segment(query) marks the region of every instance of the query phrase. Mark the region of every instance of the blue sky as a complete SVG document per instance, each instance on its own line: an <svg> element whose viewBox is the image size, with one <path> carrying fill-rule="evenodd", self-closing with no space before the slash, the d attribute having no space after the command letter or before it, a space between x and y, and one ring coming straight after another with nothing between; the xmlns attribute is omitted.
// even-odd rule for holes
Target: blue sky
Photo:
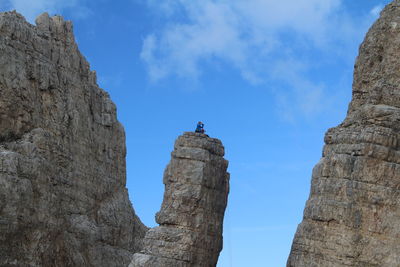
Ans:
<svg viewBox="0 0 400 267"><path fill-rule="evenodd" d="M32 24L36 16L44 11L54 14L60 14L74 23L74 30L79 48L97 72L99 85L109 92L118 109L118 117L125 127L128 151L127 160L128 175L127 186L136 211L146 225L155 226L154 214L159 210L163 194L162 176L175 140L182 132L194 130L197 120L203 120L208 135L221 139L225 146L231 177L231 189L224 227L224 247L218 267L277 267L285 265L297 224L301 222L304 205L309 193L312 167L320 160L325 130L342 122L351 96L352 72L358 48L367 30L388 0L191 0L124 0L120 1L102 0L0 0L0 10L18 9Z"/></svg>

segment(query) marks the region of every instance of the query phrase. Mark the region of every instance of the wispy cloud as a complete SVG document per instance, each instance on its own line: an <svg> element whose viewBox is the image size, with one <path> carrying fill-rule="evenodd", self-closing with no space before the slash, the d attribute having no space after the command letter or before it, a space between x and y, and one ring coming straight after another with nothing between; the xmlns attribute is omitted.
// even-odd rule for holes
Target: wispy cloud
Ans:
<svg viewBox="0 0 400 267"><path fill-rule="evenodd" d="M318 53L322 53L328 58L344 58L348 56L349 46L354 46L354 40L360 40L369 25L376 16L380 5L364 17L357 18L346 13L341 0L283 0L279 1L265 0L223 0L219 1L211 0L194 1L178 0L159 1L147 0L148 5L162 15L166 21L164 26L150 34L144 39L141 57L146 66L151 81L156 82L171 76L196 79L200 78L205 68L223 62L235 68L245 80L254 85L261 85L268 81L277 81L287 85L288 91L278 93L277 98L280 106L288 119L299 111L306 115L314 113L324 106L324 102L326 86L310 79L307 75L316 59L311 57ZM293 101L297 103L294 111Z"/></svg>
<svg viewBox="0 0 400 267"><path fill-rule="evenodd" d="M377 5L371 9L370 13L371 15L376 17L379 16L380 13L384 7L382 4L378 4L380 5Z"/></svg>
<svg viewBox="0 0 400 267"><path fill-rule="evenodd" d="M79 18L85 17L90 14L90 10L82 4L85 0L67 0L69 1L61 0L9 0L5 0L8 8L13 9L25 16L29 22L33 23L36 17L42 13L47 11L50 15L54 14L58 14L62 13L66 9L74 9L74 17Z"/></svg>
<svg viewBox="0 0 400 267"><path fill-rule="evenodd" d="M290 53L295 54L296 50L302 48L324 49L329 46L336 47L347 41L345 38L357 33L359 29L349 18L345 13L341 13L341 0L288 0L276 1L254 0L242 1L238 0L224 1L205 0L201 1L169 0L160 5L153 0L148 0L149 6L162 10L169 18L167 25L158 33L149 34L144 41L141 56L148 68L150 77L154 82L170 75L198 77L201 73L201 64L205 61L222 60L232 65L238 69L244 78L253 83L257 83L264 80L272 60L276 59L278 54L281 59Z"/></svg>

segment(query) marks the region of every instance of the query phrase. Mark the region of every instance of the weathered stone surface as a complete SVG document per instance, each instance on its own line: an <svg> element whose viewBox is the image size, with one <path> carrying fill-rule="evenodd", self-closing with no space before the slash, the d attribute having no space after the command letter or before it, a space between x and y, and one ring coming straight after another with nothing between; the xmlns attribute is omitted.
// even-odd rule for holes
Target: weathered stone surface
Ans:
<svg viewBox="0 0 400 267"><path fill-rule="evenodd" d="M126 266L130 263L132 254L141 248L141 241L147 229L134 214L125 186L126 173L125 166L125 137L123 128L116 118L116 109L108 94L97 86L95 73L91 71L88 63L80 53L74 40L71 23L58 16L53 17L43 14L36 20L37 26L30 25L23 17L14 12L0 13L0 266Z"/></svg>
<svg viewBox="0 0 400 267"><path fill-rule="evenodd" d="M142 251L135 254L130 267L144 266L148 267L169 266L183 267L194 266L203 267L215 266L222 247L222 226L229 188L229 175L226 171L228 163L223 157L224 153L224 148L219 140L211 138L204 134L187 132L177 139L171 160L164 173L165 194L161 209L156 216L156 221L161 225L149 230L146 234Z"/></svg>
<svg viewBox="0 0 400 267"><path fill-rule="evenodd" d="M353 96L346 119L338 126L327 131L325 138L325 145L322 158L313 170L311 192L304 211L304 217L296 232L287 266L321 266L325 267L334 266L387 267L400 266L400 57L400 0L395 0L384 9L379 19L371 28L361 46L354 73Z"/></svg>

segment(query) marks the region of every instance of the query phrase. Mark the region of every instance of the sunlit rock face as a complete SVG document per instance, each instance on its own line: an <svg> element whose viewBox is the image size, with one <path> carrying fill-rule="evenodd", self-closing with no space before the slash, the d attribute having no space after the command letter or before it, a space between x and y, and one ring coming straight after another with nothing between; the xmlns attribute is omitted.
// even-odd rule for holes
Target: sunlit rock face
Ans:
<svg viewBox="0 0 400 267"><path fill-rule="evenodd" d="M23 17L15 12L0 13L0 266L119 266L215 266L222 247L222 226L229 188L229 175L226 171L228 164L223 157L224 149L220 141L203 134L187 133L177 139L171 161L165 172L164 181L166 188L161 210L156 217L160 226L150 230L142 224L136 215L129 200L126 186L126 173L125 158L126 154L124 129L116 119L116 108L106 92L98 87L95 74L77 48L72 31L72 24L58 16L50 17L45 13L36 19L36 26L27 23Z"/></svg>
<svg viewBox="0 0 400 267"><path fill-rule="evenodd" d="M376 23L372 26L360 48L354 71L353 96L347 116L343 123L326 133L322 160L313 168L311 192L304 211L304 217L296 232L287 266L364 266L388 267L400 266L400 1L396 0L387 6Z"/></svg>
<svg viewBox="0 0 400 267"><path fill-rule="evenodd" d="M229 175L226 171L228 163L224 158L224 148L218 139L210 138L204 134L188 132L178 138L175 144L175 148L171 155L171 160L164 173L165 194L161 209L155 217L160 226L150 229L146 234L142 251L135 254L130 267L149 267L168 266L187 267L191 266L202 267L216 266L219 254L222 248L222 227L229 189Z"/></svg>
<svg viewBox="0 0 400 267"><path fill-rule="evenodd" d="M140 250L142 237L147 229L134 214L125 186L126 175L125 160L125 136L123 128L116 118L116 109L108 94L97 86L95 73L91 71L88 63L78 50L72 31L72 24L57 16L53 17L43 14L36 21L37 27L27 23L23 17L14 12L0 13L0 266L128 266L134 252Z"/></svg>

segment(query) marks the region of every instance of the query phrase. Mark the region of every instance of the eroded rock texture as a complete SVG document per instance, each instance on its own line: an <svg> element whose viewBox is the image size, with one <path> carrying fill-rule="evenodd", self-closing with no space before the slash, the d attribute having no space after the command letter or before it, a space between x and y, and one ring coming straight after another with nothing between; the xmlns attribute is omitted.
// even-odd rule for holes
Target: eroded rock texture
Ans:
<svg viewBox="0 0 400 267"><path fill-rule="evenodd" d="M123 128L116 118L116 109L108 94L97 86L95 73L91 71L87 62L78 50L72 31L72 24L57 16L51 18L45 13L36 20L37 26L30 25L23 17L14 12L0 13L0 266L128 266L134 253L140 249L141 240L147 229L134 214L125 186L125 138Z"/></svg>
<svg viewBox="0 0 400 267"><path fill-rule="evenodd" d="M373 25L360 48L360 52L355 66L353 90L353 96L346 119L338 126L327 131L325 138L325 145L322 158L313 170L311 192L305 208L303 221L298 228L293 243L287 266L327 267L332 266L389 267L400 266L400 1L396 0L387 6L381 14L380 19Z"/></svg>
<svg viewBox="0 0 400 267"><path fill-rule="evenodd" d="M156 216L156 221L161 225L149 230L145 236L143 250L135 255L130 267L154 267L163 266L186 267L190 266L203 267L215 266L222 247L222 225L229 188L229 175L226 171L228 163L223 157L224 149L219 139L209 138L205 134L191 133L186 133L177 139L171 160L164 173L165 194L161 209Z"/></svg>

